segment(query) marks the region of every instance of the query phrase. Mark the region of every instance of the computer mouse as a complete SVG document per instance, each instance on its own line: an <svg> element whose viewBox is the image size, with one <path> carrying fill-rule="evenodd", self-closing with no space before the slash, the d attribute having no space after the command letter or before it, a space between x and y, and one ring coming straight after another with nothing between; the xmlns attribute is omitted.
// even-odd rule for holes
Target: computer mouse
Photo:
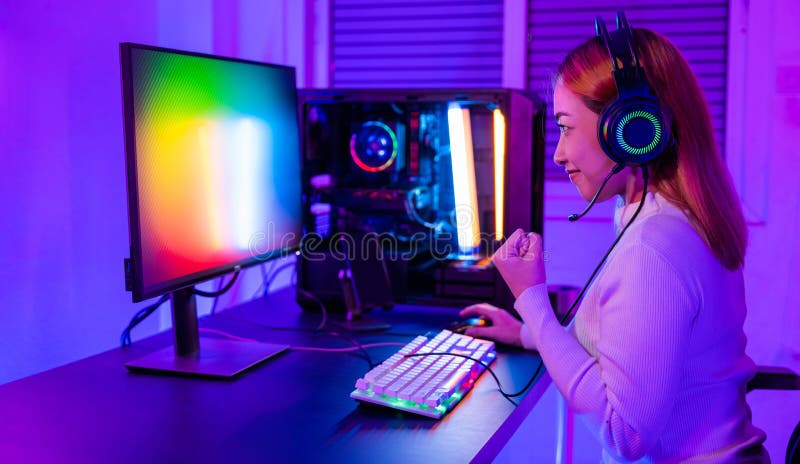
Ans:
<svg viewBox="0 0 800 464"><path fill-rule="evenodd" d="M491 326L492 324L490 319L481 316L479 317L473 317L457 321L456 321L450 325L449 330L456 333L464 333L468 328L473 327L484 327Z"/></svg>

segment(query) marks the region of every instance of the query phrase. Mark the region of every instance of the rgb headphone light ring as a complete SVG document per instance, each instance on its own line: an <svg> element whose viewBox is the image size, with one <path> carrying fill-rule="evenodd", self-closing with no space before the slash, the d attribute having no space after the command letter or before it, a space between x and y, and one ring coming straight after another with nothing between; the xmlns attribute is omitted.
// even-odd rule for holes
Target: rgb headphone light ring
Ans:
<svg viewBox="0 0 800 464"><path fill-rule="evenodd" d="M629 154L637 156L645 155L651 152L660 145L663 137L663 125L660 119L655 115L649 112L641 110L635 110L625 114L616 125L615 130L615 136L617 144L623 151ZM633 146L629 144L624 135L624 130L629 123L636 118L642 118L650 122L653 126L654 130L654 134L650 142L645 146Z"/></svg>

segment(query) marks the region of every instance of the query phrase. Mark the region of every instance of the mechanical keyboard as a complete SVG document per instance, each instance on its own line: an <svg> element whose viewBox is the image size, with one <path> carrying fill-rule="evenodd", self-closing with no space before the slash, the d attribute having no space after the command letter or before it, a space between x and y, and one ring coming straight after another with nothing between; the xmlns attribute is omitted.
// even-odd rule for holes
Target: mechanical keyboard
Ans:
<svg viewBox="0 0 800 464"><path fill-rule="evenodd" d="M494 342L478 339L446 330L442 330L433 338L418 336L385 361L368 372L356 381L355 390L349 395L355 399L439 419L454 407L472 386L485 369L480 363L460 356L439 355L406 357L411 354L438 353L448 353L465 355L489 364L496 358Z"/></svg>

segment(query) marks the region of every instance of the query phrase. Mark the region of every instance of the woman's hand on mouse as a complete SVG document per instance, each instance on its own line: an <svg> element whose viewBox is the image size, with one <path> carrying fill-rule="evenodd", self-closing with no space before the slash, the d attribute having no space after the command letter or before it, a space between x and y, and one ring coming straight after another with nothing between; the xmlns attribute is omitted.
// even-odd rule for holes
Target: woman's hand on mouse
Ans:
<svg viewBox="0 0 800 464"><path fill-rule="evenodd" d="M510 345L521 346L520 331L522 323L506 311L502 309L486 303L482 303L466 307L460 313L460 317L468 317L481 316L491 322L491 325L469 327L464 334L474 337L493 340L499 342Z"/></svg>
<svg viewBox="0 0 800 464"><path fill-rule="evenodd" d="M540 235L532 232L526 234L522 229L517 229L495 253L492 258L493 263L509 287L516 299L528 288L546 282L543 256L542 239Z"/></svg>

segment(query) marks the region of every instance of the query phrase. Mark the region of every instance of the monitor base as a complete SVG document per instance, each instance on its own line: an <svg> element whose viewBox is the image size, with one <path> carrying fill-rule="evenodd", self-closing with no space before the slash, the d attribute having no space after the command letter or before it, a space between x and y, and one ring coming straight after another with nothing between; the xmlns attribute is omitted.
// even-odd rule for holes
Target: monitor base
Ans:
<svg viewBox="0 0 800 464"><path fill-rule="evenodd" d="M199 352L193 355L185 356L177 356L174 345L129 362L124 365L131 371L170 373L195 376L230 378L288 349L287 345L245 342L207 338L203 338Z"/></svg>

